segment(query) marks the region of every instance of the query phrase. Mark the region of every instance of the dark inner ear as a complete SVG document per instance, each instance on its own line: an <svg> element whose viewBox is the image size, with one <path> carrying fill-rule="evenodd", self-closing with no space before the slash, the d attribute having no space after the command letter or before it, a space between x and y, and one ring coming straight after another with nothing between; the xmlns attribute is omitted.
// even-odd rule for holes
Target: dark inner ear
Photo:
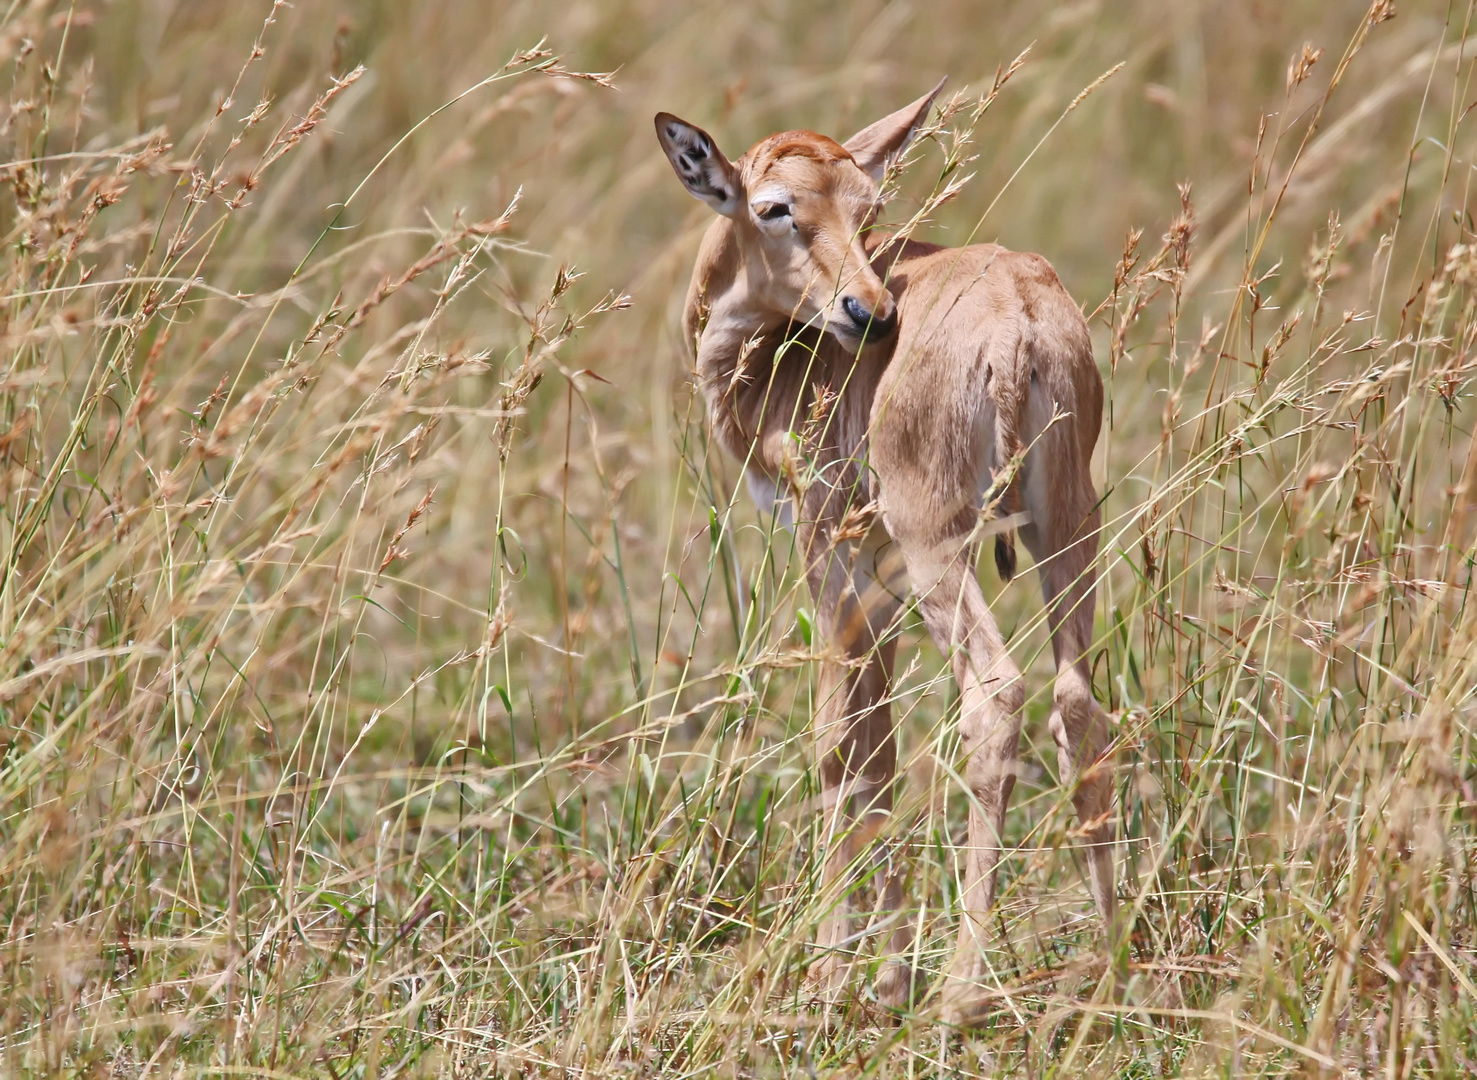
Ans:
<svg viewBox="0 0 1477 1080"><path fill-rule="evenodd" d="M708 204L720 213L731 215L733 211L732 168L707 134L699 129L667 114L660 114L657 119L657 132L674 170L689 192Z"/></svg>
<svg viewBox="0 0 1477 1080"><path fill-rule="evenodd" d="M698 136L685 145L679 154L678 160L687 174L695 175L698 162L706 160L710 155L711 149L706 140Z"/></svg>

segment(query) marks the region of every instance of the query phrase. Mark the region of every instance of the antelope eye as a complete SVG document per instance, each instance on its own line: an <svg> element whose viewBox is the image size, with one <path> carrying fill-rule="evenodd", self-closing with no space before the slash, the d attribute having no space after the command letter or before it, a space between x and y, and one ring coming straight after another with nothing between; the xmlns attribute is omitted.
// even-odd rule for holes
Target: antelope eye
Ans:
<svg viewBox="0 0 1477 1080"><path fill-rule="evenodd" d="M790 216L791 210L789 205L782 203L771 203L756 211L756 215L762 220L769 221L775 221Z"/></svg>

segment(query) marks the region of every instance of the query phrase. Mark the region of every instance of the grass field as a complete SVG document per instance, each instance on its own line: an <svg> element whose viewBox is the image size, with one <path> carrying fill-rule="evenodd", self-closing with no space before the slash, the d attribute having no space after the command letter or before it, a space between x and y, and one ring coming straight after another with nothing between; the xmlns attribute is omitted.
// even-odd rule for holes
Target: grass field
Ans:
<svg viewBox="0 0 1477 1080"><path fill-rule="evenodd" d="M8 0L0 14L8 103L0 130L0 1068L14 1075L229 1076L1471 1076L1477 1069L1477 747L1477 441L1477 8L1432 0L1103 0L1041 5L988 0L440 2L361 0ZM650 115L665 108L706 127L732 156L771 131L804 126L843 137L948 74L960 106L918 154L887 214L903 222L943 184L967 179L916 235L949 243L991 240L1046 255L1089 316L1109 398L1096 474L1107 494L1094 689L1114 720L1120 898L1133 933L1110 959L1072 853L1073 816L1048 732L1050 655L1035 573L983 583L1031 686L992 961L998 1007L978 1032L948 1029L932 997L904 1016L879 1009L864 981L844 1002L819 1002L805 978L816 923L836 898L818 890L819 793L807 746L814 692L812 614L790 545L739 493L738 467L707 442L677 316L707 209L685 196L655 144ZM896 710L905 783L884 839L913 868L906 884L925 972L941 972L955 933L964 814L949 668L912 615L901 633ZM972 108L1025 52L986 110Z"/></svg>

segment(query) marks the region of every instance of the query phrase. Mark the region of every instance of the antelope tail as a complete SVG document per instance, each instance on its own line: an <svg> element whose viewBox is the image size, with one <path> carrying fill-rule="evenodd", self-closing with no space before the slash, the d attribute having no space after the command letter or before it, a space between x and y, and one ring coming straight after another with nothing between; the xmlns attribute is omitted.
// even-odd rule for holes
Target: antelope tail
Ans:
<svg viewBox="0 0 1477 1080"><path fill-rule="evenodd" d="M1021 511L1022 505L1018 473L1021 462L1016 459L1022 449L1020 437L1021 420L1029 398L1032 361L1027 336L1022 330L1025 321L1023 312L1018 312L1015 320L989 345L988 386L996 410L995 427L995 457L997 472L1008 469L1008 484L998 497L998 515L1006 518ZM997 571L1002 581L1010 581L1018 569L1014 528L996 533L994 554Z"/></svg>

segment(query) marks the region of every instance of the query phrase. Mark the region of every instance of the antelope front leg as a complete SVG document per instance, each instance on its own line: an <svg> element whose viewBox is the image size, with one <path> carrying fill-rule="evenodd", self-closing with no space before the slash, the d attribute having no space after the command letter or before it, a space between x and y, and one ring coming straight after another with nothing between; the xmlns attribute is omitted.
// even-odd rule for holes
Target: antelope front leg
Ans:
<svg viewBox="0 0 1477 1080"><path fill-rule="evenodd" d="M893 645L879 643L870 657L823 661L816 729L822 790L824 858L821 901L829 907L817 933L820 956L812 973L827 991L839 994L852 980L852 970L865 959L862 947L865 931L864 880L877 834L885 827L892 809L896 751L887 695ZM895 912L901 904L901 889L894 875L883 873L877 897L878 912Z"/></svg>
<svg viewBox="0 0 1477 1080"><path fill-rule="evenodd" d="M812 563L811 583L829 654L822 664L815 723L824 808L822 902L829 906L818 933L819 957L811 972L829 994L836 996L854 981L853 970L865 960L876 937L886 935L888 953L901 957L912 944L912 928L903 915L901 876L886 857L877 835L889 827L894 795L896 749L889 698L896 641L889 636L900 607L897 595L900 560L878 559L876 544L866 541L857 549L848 545ZM910 965L895 960L886 966L877 984L878 999L892 1007L907 1004L917 984Z"/></svg>

